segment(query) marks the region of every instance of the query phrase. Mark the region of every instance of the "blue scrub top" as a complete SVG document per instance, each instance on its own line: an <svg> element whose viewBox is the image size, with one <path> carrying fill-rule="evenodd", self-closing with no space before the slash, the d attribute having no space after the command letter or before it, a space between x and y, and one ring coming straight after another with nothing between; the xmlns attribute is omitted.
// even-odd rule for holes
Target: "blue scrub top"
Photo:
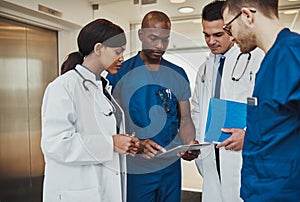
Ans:
<svg viewBox="0 0 300 202"><path fill-rule="evenodd" d="M292 32L288 29L283 29L279 34L273 46L267 53L261 65L259 72L257 73L253 96L257 98L258 102L257 106L248 106L247 117L247 130L243 150L242 186L241 191L242 198L251 201L300 201L300 35Z"/></svg>
<svg viewBox="0 0 300 202"><path fill-rule="evenodd" d="M178 112L178 101L188 100L191 95L189 81L185 72L183 69L163 59L162 59L159 71L149 71L140 57L139 54L122 63L122 67L118 73L114 75L109 74L107 77L113 87L113 96L121 102L121 106L124 110L125 114L126 126L127 133L135 132L136 136L141 139L151 139L164 147L168 146L174 139L178 132L179 125Z"/></svg>

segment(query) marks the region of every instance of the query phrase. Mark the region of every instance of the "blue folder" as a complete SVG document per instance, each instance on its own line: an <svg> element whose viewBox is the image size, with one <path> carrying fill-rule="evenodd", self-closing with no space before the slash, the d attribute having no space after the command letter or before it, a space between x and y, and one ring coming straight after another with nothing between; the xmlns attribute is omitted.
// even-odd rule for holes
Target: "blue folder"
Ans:
<svg viewBox="0 0 300 202"><path fill-rule="evenodd" d="M204 142L222 142L232 135L221 132L221 128L238 128L243 129L246 127L246 123L247 105L244 103L237 102L224 100L215 98L211 98L210 100L208 114L207 118L206 129L204 137Z"/></svg>

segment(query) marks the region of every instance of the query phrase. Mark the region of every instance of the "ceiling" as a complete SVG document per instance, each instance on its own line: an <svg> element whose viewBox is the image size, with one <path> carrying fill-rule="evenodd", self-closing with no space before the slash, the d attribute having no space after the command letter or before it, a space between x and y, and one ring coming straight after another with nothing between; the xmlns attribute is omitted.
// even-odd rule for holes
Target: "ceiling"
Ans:
<svg viewBox="0 0 300 202"><path fill-rule="evenodd" d="M116 4L121 2L126 3L126 4L129 8L130 6L141 7L153 9L158 9L166 11L170 17L181 16L187 16L191 15L200 14L202 7L213 0L187 0L183 3L178 4L170 3L170 0L155 0L158 2L157 3L145 5L141 5L141 1L144 1L142 0L88 0L92 3L99 3L100 6L104 6L110 4ZM288 9L293 8L295 7L299 9L300 7L300 0L279 0L279 6L281 10L284 9ZM183 6L191 6L195 8L194 12L190 14L181 14L178 12L178 8ZM135 4L133 3L137 1L140 4ZM132 13L128 13L129 16Z"/></svg>
<svg viewBox="0 0 300 202"><path fill-rule="evenodd" d="M200 20L202 8L213 0L186 0L185 3L177 4L172 3L168 0L157 0L157 3L145 5L137 4L133 4L134 0L89 0L92 4L97 3L101 7L99 12L104 15L108 13L116 18L121 19L128 22L132 25L136 25L137 29L143 16L148 12L152 10L159 10L164 12L171 18L172 22L172 31L177 33L178 38L183 38L178 35L182 35L189 39L193 45L183 45L185 40L178 40L177 39L178 43L171 44L170 43L171 47L178 48L178 45L191 47L192 46L199 46L204 47L206 46L202 36L201 20ZM295 0L291 1L287 0L279 0L280 14L280 19L285 26L290 28L296 31L300 32L300 16L298 16L300 8L300 0ZM179 13L178 8L184 6L191 6L195 8L194 12L187 14ZM284 11L290 10L298 10L298 12L290 14L284 14Z"/></svg>

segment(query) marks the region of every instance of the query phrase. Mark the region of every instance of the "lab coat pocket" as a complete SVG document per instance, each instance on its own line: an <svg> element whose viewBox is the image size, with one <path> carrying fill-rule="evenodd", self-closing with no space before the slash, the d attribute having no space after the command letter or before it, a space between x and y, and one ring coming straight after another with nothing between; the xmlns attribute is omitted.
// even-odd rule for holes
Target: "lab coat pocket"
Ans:
<svg viewBox="0 0 300 202"><path fill-rule="evenodd" d="M95 110L98 111L98 109L100 113L105 116L110 116L114 113L115 113L116 110L112 102L105 97L104 98L104 94L101 98L100 96L98 100L95 100L96 105L95 106Z"/></svg>
<svg viewBox="0 0 300 202"><path fill-rule="evenodd" d="M92 188L94 189L90 189L71 191L63 191L61 194L61 201L64 202L82 202L86 201L89 202L99 202L101 201L100 198L99 190L96 188Z"/></svg>

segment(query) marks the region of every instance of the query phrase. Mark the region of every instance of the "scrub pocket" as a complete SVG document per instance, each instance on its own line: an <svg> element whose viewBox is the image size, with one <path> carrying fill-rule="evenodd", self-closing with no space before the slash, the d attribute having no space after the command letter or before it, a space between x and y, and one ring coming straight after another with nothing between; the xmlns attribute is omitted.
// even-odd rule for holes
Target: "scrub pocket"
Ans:
<svg viewBox="0 0 300 202"><path fill-rule="evenodd" d="M76 191L63 191L61 194L61 201L64 202L101 202L100 197L100 196L99 192L97 188L93 188L93 189L80 190Z"/></svg>

